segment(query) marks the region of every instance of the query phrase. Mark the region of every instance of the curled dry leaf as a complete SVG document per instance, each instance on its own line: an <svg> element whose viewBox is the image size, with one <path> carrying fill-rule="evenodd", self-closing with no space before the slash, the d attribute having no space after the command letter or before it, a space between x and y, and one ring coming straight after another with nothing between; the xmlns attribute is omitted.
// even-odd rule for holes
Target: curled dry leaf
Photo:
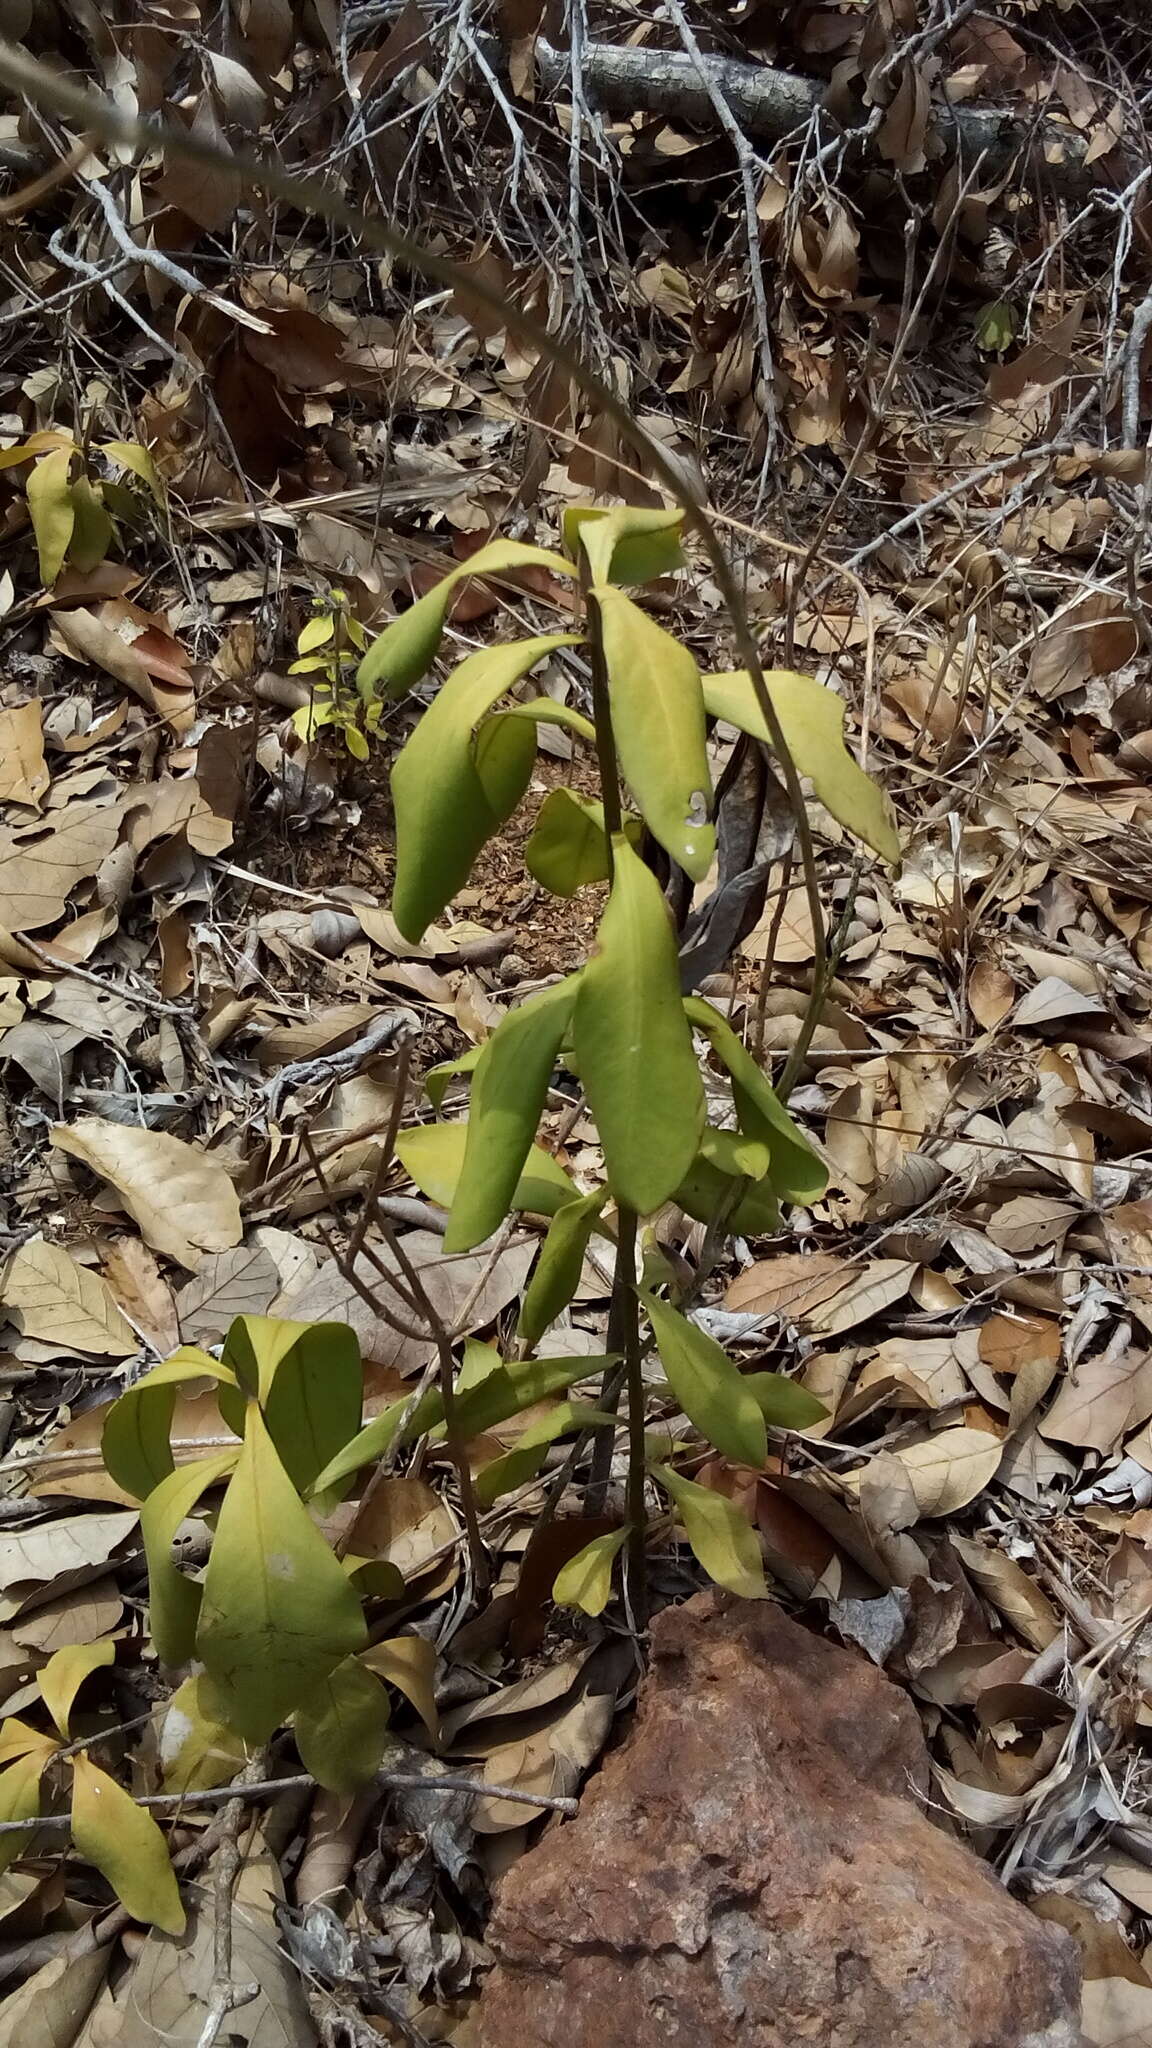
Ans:
<svg viewBox="0 0 1152 2048"><path fill-rule="evenodd" d="M85 1118L70 1126L56 1124L52 1131L52 1143L114 1186L149 1245L193 1271L200 1266L202 1252L225 1251L240 1242L242 1227L237 1193L225 1169L196 1147L165 1132L121 1125L98 1118Z"/></svg>

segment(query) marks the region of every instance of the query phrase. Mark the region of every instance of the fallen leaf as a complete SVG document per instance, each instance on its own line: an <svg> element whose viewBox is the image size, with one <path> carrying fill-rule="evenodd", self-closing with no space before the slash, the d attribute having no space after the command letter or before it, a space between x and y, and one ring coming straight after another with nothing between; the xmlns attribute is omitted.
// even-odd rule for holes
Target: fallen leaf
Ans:
<svg viewBox="0 0 1152 2048"><path fill-rule="evenodd" d="M792 1254L754 1263L733 1282L724 1298L727 1309L774 1316L826 1335L839 1334L883 1310L906 1293L917 1268L913 1260L877 1259L858 1262L823 1253L810 1255Z"/></svg>
<svg viewBox="0 0 1152 2048"><path fill-rule="evenodd" d="M223 1251L238 1243L243 1232L237 1193L225 1169L194 1146L167 1133L113 1123L99 1118L83 1118L73 1125L52 1126L52 1143L113 1185L150 1246L191 1270L199 1268L202 1252Z"/></svg>
<svg viewBox="0 0 1152 2048"><path fill-rule="evenodd" d="M138 1515L134 1512L74 1516L7 1533L0 1559L0 1588L50 1581L62 1573L106 1563L113 1552L138 1525Z"/></svg>
<svg viewBox="0 0 1152 2048"><path fill-rule="evenodd" d="M14 837L10 832L0 834L0 894L9 931L30 932L55 922L62 916L67 898L79 882L94 875L115 845L119 834L119 805L77 805L53 818L50 831L34 839Z"/></svg>
<svg viewBox="0 0 1152 2048"><path fill-rule="evenodd" d="M1152 1354L1129 1348L1116 1359L1105 1354L1083 1360L1070 1370L1051 1409L1039 1424L1041 1434L1067 1444L1109 1453L1126 1433L1152 1417Z"/></svg>
<svg viewBox="0 0 1152 2048"><path fill-rule="evenodd" d="M62 1353L73 1350L117 1358L127 1357L139 1349L139 1341L99 1275L77 1264L66 1250L36 1237L16 1249L0 1282L0 1304L17 1311L24 1334L55 1345Z"/></svg>
<svg viewBox="0 0 1152 2048"><path fill-rule="evenodd" d="M35 809L49 785L50 775L44 759L41 704L33 699L18 707L0 710L0 802L15 803Z"/></svg>
<svg viewBox="0 0 1152 2048"><path fill-rule="evenodd" d="M207 1257L193 1279L181 1289L175 1300L183 1342L211 1344L224 1337L232 1320L238 1315L264 1315L281 1288L279 1272L270 1254L255 1244L238 1246Z"/></svg>
<svg viewBox="0 0 1152 2048"><path fill-rule="evenodd" d="M963 1426L944 1430L918 1443L887 1453L905 1468L920 1516L935 1518L953 1513L975 1499L996 1474L1005 1449L1002 1440L980 1429ZM858 1489L868 1474L868 1465L845 1476L845 1483Z"/></svg>

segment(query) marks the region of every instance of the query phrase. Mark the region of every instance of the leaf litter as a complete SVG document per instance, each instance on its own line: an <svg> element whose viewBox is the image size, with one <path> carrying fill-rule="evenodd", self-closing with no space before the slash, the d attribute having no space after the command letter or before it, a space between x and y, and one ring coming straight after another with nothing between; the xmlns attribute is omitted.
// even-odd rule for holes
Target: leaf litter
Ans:
<svg viewBox="0 0 1152 2048"><path fill-rule="evenodd" d="M886 71L917 22L803 10L771 53L807 75L822 35L882 108L866 209L845 158L818 181L788 144L751 192L774 311L752 289L737 180L702 237L668 206L666 166L713 181L712 144L662 112L605 114L598 141L650 213L644 236L599 220L613 285L575 308L595 342L626 300L629 401L686 467L708 419L714 500L736 508L751 610L769 659L831 682L896 807L903 867L853 866L832 810L815 810L821 872L844 943L791 1104L831 1167L828 1194L768 1236L739 1240L694 1313L743 1374L785 1373L829 1412L770 1439L763 1471L703 1458L669 1387L657 1413L682 1514L729 1583L785 1597L883 1663L923 1707L943 1798L1002 1872L1083 1945L1087 2040L1132 2041L1151 2027L1152 1843L1143 1734L1152 1718L1152 1245L1149 975L1152 970L1152 716L1139 553L1149 398L1140 297L1125 255L1139 201L1121 173L1137 116L1096 82L1070 16L1051 43L982 16L940 33L938 55ZM286 670L311 601L338 583L373 632L485 541L513 499L546 544L572 497L620 489L619 440L514 339L278 216L256 229L233 172L167 156L132 169L182 287L143 243L115 300L92 269L118 206L111 151L70 189L69 259L41 208L0 225L20 279L2 425L6 671L0 697L0 1056L5 1060L1 1725L36 1709L36 1674L62 1646L110 1645L84 1696L84 1735L136 1793L165 1783L153 1724L163 1687L146 1631L138 1513L98 1455L107 1400L180 1344L218 1346L234 1314L349 1320L366 1357L365 1420L415 1391L436 1358L434 1334L390 1292L397 1253L358 1207L379 1168L396 1089L480 1047L513 1002L572 968L595 917L526 881L518 851L551 791L596 792L564 717L587 703L580 666L555 655L542 684L558 711L511 839L489 848L445 923L412 946L394 926L387 765L413 723L401 700L362 773L291 728L306 691ZM452 1467L434 1440L345 1518L352 1553L404 1577L403 1597L378 1597L397 1751L470 1765L492 1786L566 1797L595 1763L636 1676L593 1611L551 1602L587 1531L611 1550L620 1522L588 1520L547 1422L595 1391L579 1380L468 1446L477 1477L512 1455L525 1477L487 1515L493 1587L468 1583ZM328 1797L294 1788L262 1805L238 1857L234 1962L259 1994L226 2021L244 2039L310 2040L345 2009L390 2039L452 2038L482 1957L484 1887L543 1824L500 1794L408 1808L420 1853L392 1855L386 1912L374 1908L368 1836L349 1842L321 1906L291 1886L334 1825ZM233 46L177 85L145 5L107 29L79 4L62 9L70 62L146 109L172 93L225 155L241 130L335 166L355 196L379 175L344 95L384 94L413 142L408 174L434 229L452 221L451 190L404 80L437 94L459 147L516 218L472 259L521 303L570 302L548 215L570 174L563 106L525 142L539 188L527 199L460 110L486 90L446 10L353 28L349 71L280 4L242 8ZM217 1962L200 1894L185 1946L87 1941L111 1905L96 1853L59 1871L45 1830L5 1880L27 1883L6 1965L4 2026L91 2048L149 2019L174 2039L201 2040ZM1048 164L1089 161L1102 192L1071 225L1012 172L963 190L950 158L923 185L915 333L894 254L940 110L992 92L1018 113L1052 108ZM451 1338L509 1345L540 1241L533 1223L449 1257L439 1202L390 1162L380 1204ZM774 898L706 991L777 1072L801 1028L814 942L796 877L776 866ZM447 628L459 653L558 591L520 577L467 585ZM547 1354L590 1359L605 1351L608 1283L593 1237ZM731 682L718 594L705 575L659 595L711 671ZM581 1189L599 1166L596 1132L577 1097L549 1102L547 1145ZM194 1383L173 1409L176 1464L228 1448L214 1399ZM102 367L71 391L37 299L54 292ZM680 1598L700 1575L674 1529L652 1546L658 1597ZM654 1223L659 1253L690 1269L704 1228L672 1205ZM948 237L961 332L924 311ZM417 1025L407 1059L364 1035L404 1005ZM537 60L534 29L507 52L518 120ZM202 1502L178 1539L197 1570L212 1541ZM10 103L16 182L41 167ZM593 34L625 42L632 18L606 4ZM763 62L757 12L724 32ZM720 770L737 742L722 719L710 740ZM170 35L199 48L195 0ZM766 504L757 479L774 460L784 493ZM234 263L200 258L227 229Z"/></svg>

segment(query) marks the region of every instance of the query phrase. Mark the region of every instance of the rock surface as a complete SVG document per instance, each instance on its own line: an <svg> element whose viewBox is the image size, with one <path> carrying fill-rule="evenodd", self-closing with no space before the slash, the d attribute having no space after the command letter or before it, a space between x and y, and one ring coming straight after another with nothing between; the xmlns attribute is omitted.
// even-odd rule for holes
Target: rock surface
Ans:
<svg viewBox="0 0 1152 2048"><path fill-rule="evenodd" d="M924 1814L928 1761L915 1708L874 1666L800 1628L775 1607L708 1593L660 1616L653 1629L652 1666L632 1732L585 1794L576 1821L550 1834L505 1876L487 1938L499 1958L466 2030L470 2048L807 2048L1079 2048L1075 1945L1012 1899L983 1864Z"/></svg>

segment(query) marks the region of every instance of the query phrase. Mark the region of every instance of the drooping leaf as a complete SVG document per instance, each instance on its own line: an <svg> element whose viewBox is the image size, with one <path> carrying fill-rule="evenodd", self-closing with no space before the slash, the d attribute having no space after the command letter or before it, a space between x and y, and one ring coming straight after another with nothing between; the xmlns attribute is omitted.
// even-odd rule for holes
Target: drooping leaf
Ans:
<svg viewBox="0 0 1152 2048"><path fill-rule="evenodd" d="M459 584L468 577L536 565L569 579L574 575L572 564L549 551L514 541L500 539L479 550L386 627L369 648L357 671L357 687L363 696L378 694L395 698L412 689L426 673L438 651L452 598Z"/></svg>
<svg viewBox="0 0 1152 2048"><path fill-rule="evenodd" d="M467 1141L467 1120L457 1122L418 1126L401 1132L396 1139L395 1151L406 1171L428 1197L443 1207L451 1208L462 1169ZM552 1215L566 1202L576 1199L577 1192L561 1165L542 1148L533 1143L510 1206L533 1214Z"/></svg>
<svg viewBox="0 0 1152 2048"><path fill-rule="evenodd" d="M104 1875L131 1916L177 1937L184 1932L185 1914L164 1837L156 1823L111 1776L92 1763L85 1752L78 1753L73 1764L72 1833L78 1852Z"/></svg>
<svg viewBox="0 0 1152 2048"><path fill-rule="evenodd" d="M434 1683L438 1658L435 1645L425 1638L415 1635L406 1635L376 1643L363 1652L360 1661L370 1670L397 1688L418 1712L434 1744L439 1741L439 1716L436 1705Z"/></svg>
<svg viewBox="0 0 1152 2048"><path fill-rule="evenodd" d="M768 1456L764 1415L736 1366L713 1338L661 1299L641 1289L641 1297L650 1320L662 1366L674 1394L685 1414L713 1445L734 1462L762 1470Z"/></svg>
<svg viewBox="0 0 1152 2048"><path fill-rule="evenodd" d="M517 1335L534 1347L549 1326L566 1307L577 1289L588 1244L608 1197L608 1187L602 1187L562 1206L552 1218L526 1291L517 1328Z"/></svg>
<svg viewBox="0 0 1152 2048"><path fill-rule="evenodd" d="M100 446L100 452L122 467L127 469L145 484L158 507L164 509L166 502L166 488L149 450L137 442L111 441Z"/></svg>
<svg viewBox="0 0 1152 2048"><path fill-rule="evenodd" d="M223 1701L229 1722L250 1742L265 1742L296 1705L343 1659L364 1646L366 1627L358 1595L301 1501L281 1463L258 1407L250 1402L242 1451L222 1506L204 1583L196 1650Z"/></svg>
<svg viewBox="0 0 1152 2048"><path fill-rule="evenodd" d="M54 1745L29 1750L8 1764L0 1773L0 1821L11 1822L24 1819L35 1820L41 1811L40 1783L43 1771L55 1749ZM23 1855L34 1833L34 1828L0 1834L0 1874Z"/></svg>
<svg viewBox="0 0 1152 2048"><path fill-rule="evenodd" d="M149 1572L149 1618L153 1647L161 1663L174 1668L184 1664L192 1657L202 1596L201 1584L180 1571L171 1553L175 1534L204 1492L234 1470L240 1454L240 1447L175 1468L147 1497L140 1512L141 1531Z"/></svg>
<svg viewBox="0 0 1152 2048"><path fill-rule="evenodd" d="M62 1741L66 1743L69 1739L70 1712L76 1695L86 1678L96 1669L111 1666L115 1660L115 1643L109 1640L83 1644L70 1644L55 1653L38 1674L39 1689Z"/></svg>
<svg viewBox="0 0 1152 2048"><path fill-rule="evenodd" d="M15 1715L9 1715L0 1726L0 1765L27 1755L43 1752L45 1757L53 1755L60 1746L54 1738L31 1726Z"/></svg>
<svg viewBox="0 0 1152 2048"><path fill-rule="evenodd" d="M553 1596L559 1605L577 1607L590 1616L598 1616L607 1605L611 1592L612 1567L629 1534L628 1526L597 1536L562 1568L554 1581Z"/></svg>
<svg viewBox="0 0 1152 2048"><path fill-rule="evenodd" d="M780 1210L769 1171L755 1178L746 1174L756 1146L769 1158L768 1148L759 1141L709 1127L702 1133L700 1152L674 1197L687 1214L707 1224L718 1217L723 1207L727 1230L734 1234L753 1235L770 1234L780 1226ZM747 1179L743 1194L733 1184L738 1179Z"/></svg>
<svg viewBox="0 0 1152 2048"><path fill-rule="evenodd" d="M699 673L693 655L621 591L609 585L598 585L592 595L600 614L615 736L621 771L653 836L696 882L706 879L715 854L715 831L711 822L712 792L707 756L704 704Z"/></svg>
<svg viewBox="0 0 1152 2048"><path fill-rule="evenodd" d="M527 789L536 755L536 733L532 724L490 716L480 720L470 744L474 772L493 818L502 824L510 817Z"/></svg>
<svg viewBox="0 0 1152 2048"><path fill-rule="evenodd" d="M743 1383L756 1400L768 1425L786 1429L803 1429L825 1418L828 1412L824 1404L806 1389L785 1375L765 1371L743 1375Z"/></svg>
<svg viewBox="0 0 1152 2048"><path fill-rule="evenodd" d="M767 1079L726 1020L711 1004L698 997L684 998L684 1010L692 1025L706 1034L715 1053L731 1077L738 1118L744 1134L767 1143L770 1155L769 1178L777 1195L790 1201L809 1202L821 1196L827 1183L827 1171L803 1133L779 1101Z"/></svg>
<svg viewBox="0 0 1152 2048"><path fill-rule="evenodd" d="M856 762L843 741L845 706L839 695L805 675L784 670L765 673L765 685L798 772L810 780L818 798L837 821L887 861L898 864L901 854L892 808L884 791ZM746 670L704 676L704 700L708 714L721 718L771 745L771 737Z"/></svg>
<svg viewBox="0 0 1152 2048"><path fill-rule="evenodd" d="M595 950L583 971L573 1015L572 1035L575 1058L602 1141L610 1188L618 1201L648 1214L672 1194L695 1158L704 1119L703 1089L680 996L676 942L659 884L622 834L614 838L615 875L611 895L600 924Z"/></svg>
<svg viewBox="0 0 1152 2048"><path fill-rule="evenodd" d="M713 1582L747 1599L765 1599L769 1597L758 1536L745 1516L727 1497L709 1488L683 1478L665 1465L654 1466L653 1475L674 1500L692 1551Z"/></svg>
<svg viewBox="0 0 1152 2048"><path fill-rule="evenodd" d="M535 826L524 851L525 863L534 879L555 894L567 898L584 885L609 879L608 845L602 804L561 786L549 792L539 810ZM628 820L624 828L631 843L638 848L643 830L639 820Z"/></svg>
<svg viewBox="0 0 1152 2048"><path fill-rule="evenodd" d="M197 1673L182 1682L166 1703L160 1730L159 1751L165 1791L189 1791L228 1783L246 1763L247 1747L223 1719L209 1679L205 1673Z"/></svg>
<svg viewBox="0 0 1152 2048"><path fill-rule="evenodd" d="M350 1794L367 1784L378 1770L388 1739L390 1713L387 1693L377 1678L357 1659L349 1656L316 1685L296 1709L293 1725L296 1744L305 1767L318 1783L335 1792Z"/></svg>
<svg viewBox="0 0 1152 2048"><path fill-rule="evenodd" d="M104 560L113 537L113 524L102 498L85 476L80 476L71 486L73 526L67 552L68 561L81 573L88 573Z"/></svg>
<svg viewBox="0 0 1152 2048"><path fill-rule="evenodd" d="M453 1079L467 1076L473 1073L484 1049L483 1044L472 1047L457 1059L440 1063L426 1072L424 1076L424 1088L435 1111L439 1116L449 1085Z"/></svg>
<svg viewBox="0 0 1152 2048"><path fill-rule="evenodd" d="M275 1449L295 1486L302 1491L359 1428L362 1408L363 1378L358 1339L346 1324L330 1322L307 1324L247 1314L233 1320L222 1355L247 1391L257 1394Z"/></svg>
<svg viewBox="0 0 1152 2048"><path fill-rule="evenodd" d="M67 447L57 449L41 458L30 472L26 487L27 502L37 546L41 579L46 589L51 589L64 562L73 534L75 514L69 475L73 451Z"/></svg>
<svg viewBox="0 0 1152 2048"><path fill-rule="evenodd" d="M532 729L503 728L517 736L513 769L518 767L519 781L507 774L508 758L489 759L486 779L478 770L473 747L473 730L495 702L547 654L573 641L571 635L550 635L482 650L463 661L442 687L392 766L392 793L396 817L397 861L392 914L403 937L415 943L465 882L476 856L489 836L503 824L526 784L534 747Z"/></svg>
<svg viewBox="0 0 1152 2048"><path fill-rule="evenodd" d="M169 1439L178 1387L201 1378L215 1380L221 1387L234 1389L237 1383L231 1370L198 1347L185 1345L127 1390L109 1407L102 1434L102 1454L106 1467L118 1486L138 1499L144 1499L175 1467Z"/></svg>
<svg viewBox="0 0 1152 2048"><path fill-rule="evenodd" d="M595 727L591 721L569 704L544 697L529 700L511 705L491 714L492 720L511 719L529 722L535 726L552 724L571 732L589 744L595 743Z"/></svg>
<svg viewBox="0 0 1152 2048"><path fill-rule="evenodd" d="M482 1467L475 1480L477 1502L486 1509L506 1493L528 1482L542 1467L549 1446L560 1437L580 1429L615 1426L615 1417L582 1403L567 1401L558 1404L552 1411L528 1427L509 1450Z"/></svg>
<svg viewBox="0 0 1152 2048"><path fill-rule="evenodd" d="M574 561L581 545L595 583L641 584L674 572L685 564L680 540L684 516L682 509L624 507L610 508L580 506L565 508L562 521L564 546Z"/></svg>
<svg viewBox="0 0 1152 2048"><path fill-rule="evenodd" d="M572 976L543 990L507 1014L483 1048L473 1075L464 1158L444 1242L445 1252L468 1251L494 1233L511 1208L528 1159L562 1041L568 1029L580 979Z"/></svg>

